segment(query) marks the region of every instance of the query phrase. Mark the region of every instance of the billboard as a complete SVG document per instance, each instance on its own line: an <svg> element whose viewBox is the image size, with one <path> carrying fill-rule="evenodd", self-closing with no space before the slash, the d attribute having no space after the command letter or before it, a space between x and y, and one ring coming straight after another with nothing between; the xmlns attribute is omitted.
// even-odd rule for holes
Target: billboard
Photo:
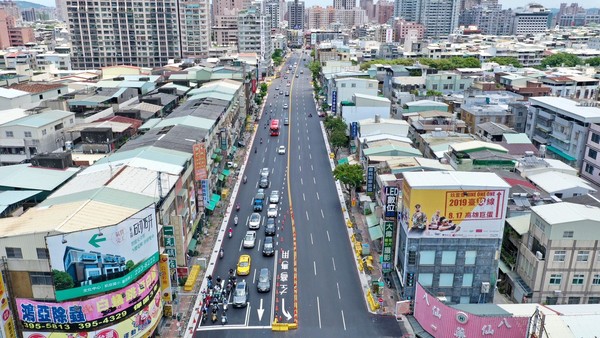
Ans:
<svg viewBox="0 0 600 338"><path fill-rule="evenodd" d="M163 300L168 303L172 301L171 277L169 266L169 256L166 254L161 254L159 263L160 275L160 283Z"/></svg>
<svg viewBox="0 0 600 338"><path fill-rule="evenodd" d="M39 330L33 331L23 331L23 338L113 338L126 338L149 337L155 330L162 316L162 311L163 305L161 301L161 296L159 291L151 297L150 294L139 301L135 314L120 322L104 328L99 328L92 323L83 330L79 330L71 333L65 332L44 332Z"/></svg>
<svg viewBox="0 0 600 338"><path fill-rule="evenodd" d="M150 205L121 223L106 227L46 237L50 261L53 272L56 301L62 301L77 298L86 297L123 288L130 284L151 267L158 262L159 255L158 250L157 227L154 205Z"/></svg>
<svg viewBox="0 0 600 338"><path fill-rule="evenodd" d="M9 306L9 300L7 291L6 286L4 283L4 278L1 272L0 273L0 331L0 336L8 338L17 338L14 319L11 310Z"/></svg>
<svg viewBox="0 0 600 338"><path fill-rule="evenodd" d="M193 162L194 166L195 180L198 181L208 178L207 165L207 158L206 147L204 143L198 143L193 145Z"/></svg>
<svg viewBox="0 0 600 338"><path fill-rule="evenodd" d="M333 114L336 114L337 110L337 92L338 91L334 90L332 92L332 101L331 110Z"/></svg>
<svg viewBox="0 0 600 338"><path fill-rule="evenodd" d="M426 292L422 286L417 283L414 308L414 317L424 329L434 337L467 337L471 338L495 336L496 337L526 337L528 328L529 317L495 316L479 316L462 311L446 305L439 300L434 296Z"/></svg>
<svg viewBox="0 0 600 338"><path fill-rule="evenodd" d="M148 297L152 298L160 289L158 285L159 275L159 268L155 265L138 280L123 289L81 301L63 302L59 303L51 302L42 302L26 299L17 298L16 302L19 319L25 330L46 330L68 332L75 332L91 328L103 328L127 319L139 310L142 300Z"/></svg>
<svg viewBox="0 0 600 338"><path fill-rule="evenodd" d="M503 188L494 188L486 190L476 190L446 189L439 190L423 189L413 189L404 180L403 189L402 207L400 215L401 222L409 237L427 237L442 238L446 237L469 238L502 238L508 195L508 190Z"/></svg>

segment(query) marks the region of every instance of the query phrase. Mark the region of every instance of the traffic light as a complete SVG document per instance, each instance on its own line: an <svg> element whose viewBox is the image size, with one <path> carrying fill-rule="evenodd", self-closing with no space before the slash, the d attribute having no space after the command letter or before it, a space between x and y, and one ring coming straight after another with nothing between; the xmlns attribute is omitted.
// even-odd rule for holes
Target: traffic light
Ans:
<svg viewBox="0 0 600 338"><path fill-rule="evenodd" d="M406 282L407 287L413 287L414 285L414 273L407 273L407 284Z"/></svg>

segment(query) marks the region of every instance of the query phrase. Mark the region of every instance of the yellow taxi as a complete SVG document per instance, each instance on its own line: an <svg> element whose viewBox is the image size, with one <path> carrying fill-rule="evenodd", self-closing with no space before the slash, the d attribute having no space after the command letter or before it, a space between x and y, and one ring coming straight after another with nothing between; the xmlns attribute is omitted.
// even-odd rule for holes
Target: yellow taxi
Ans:
<svg viewBox="0 0 600 338"><path fill-rule="evenodd" d="M250 271L251 261L251 257L248 255L241 255L238 262L237 267L237 275L242 276L244 276L249 275Z"/></svg>

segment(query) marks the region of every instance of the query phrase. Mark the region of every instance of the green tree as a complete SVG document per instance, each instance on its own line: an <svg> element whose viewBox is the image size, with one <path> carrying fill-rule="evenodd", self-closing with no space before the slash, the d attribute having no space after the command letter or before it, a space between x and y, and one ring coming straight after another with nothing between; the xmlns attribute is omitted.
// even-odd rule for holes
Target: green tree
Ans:
<svg viewBox="0 0 600 338"><path fill-rule="evenodd" d="M511 65L517 68L522 68L522 64L516 58L512 57L492 57L487 61L499 63L497 64L506 66Z"/></svg>
<svg viewBox="0 0 600 338"><path fill-rule="evenodd" d="M600 57L592 57L594 58L590 58L582 61L586 64L589 64L591 66L596 67L600 66Z"/></svg>
<svg viewBox="0 0 600 338"><path fill-rule="evenodd" d="M266 94L268 90L268 85L266 83L261 83L260 88L260 90L261 94L266 95Z"/></svg>
<svg viewBox="0 0 600 338"><path fill-rule="evenodd" d="M322 70L322 67L319 61L313 61L309 63L308 67L312 74L312 77L315 82Z"/></svg>
<svg viewBox="0 0 600 338"><path fill-rule="evenodd" d="M363 170L360 164L355 164L351 165L347 163L339 165L334 169L333 174L334 178L342 183L349 191L351 187L355 189L363 183Z"/></svg>
<svg viewBox="0 0 600 338"><path fill-rule="evenodd" d="M272 55L272 59L274 63L275 66L279 66L282 62L283 61L283 57L282 50L280 49L275 49L274 53Z"/></svg>
<svg viewBox="0 0 600 338"><path fill-rule="evenodd" d="M130 271L135 267L135 263L131 260L128 260L126 263L126 268L129 272Z"/></svg>
<svg viewBox="0 0 600 338"><path fill-rule="evenodd" d="M345 131L339 130L335 130L331 133L330 142L334 152L334 155L337 156L338 151L343 147L349 146L348 145L348 138Z"/></svg>
<svg viewBox="0 0 600 338"><path fill-rule="evenodd" d="M583 64L582 59L573 54L565 53L557 53L550 56L544 58L541 62L541 68L552 67L563 66L567 67L571 67Z"/></svg>
<svg viewBox="0 0 600 338"><path fill-rule="evenodd" d="M328 116L324 121L324 126L327 132L331 137L335 131L339 131L344 133L344 136L348 127L346 123L344 122L342 118L338 117L336 117Z"/></svg>
<svg viewBox="0 0 600 338"><path fill-rule="evenodd" d="M433 90L429 90L426 92L426 96L442 96L443 94L444 93L437 91Z"/></svg>
<svg viewBox="0 0 600 338"><path fill-rule="evenodd" d="M62 290L69 289L74 287L74 282L71 276L71 275L66 272L53 269L52 271L55 288L57 290Z"/></svg>

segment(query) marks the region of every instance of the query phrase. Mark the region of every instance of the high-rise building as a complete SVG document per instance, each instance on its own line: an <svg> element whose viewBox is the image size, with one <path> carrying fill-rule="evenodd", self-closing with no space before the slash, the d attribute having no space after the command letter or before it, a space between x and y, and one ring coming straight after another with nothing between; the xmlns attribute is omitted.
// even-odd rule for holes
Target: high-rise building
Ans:
<svg viewBox="0 0 600 338"><path fill-rule="evenodd" d="M389 20L393 17L394 13L394 3L388 0L379 0L374 6L374 17L373 21L374 21L380 24L388 23Z"/></svg>
<svg viewBox="0 0 600 338"><path fill-rule="evenodd" d="M500 5L477 5L461 13L460 20L460 25L469 26L473 25L478 27L482 34L493 35L511 35L513 30L514 22L514 12L510 9L503 10Z"/></svg>
<svg viewBox="0 0 600 338"><path fill-rule="evenodd" d="M264 4L264 8L267 15L271 16L271 27L274 28L280 28L280 22L282 21L281 16L280 2L277 0L267 0Z"/></svg>
<svg viewBox="0 0 600 338"><path fill-rule="evenodd" d="M347 9L341 9L335 10L335 22L340 24L344 27L348 28L357 27L361 26L367 23L366 10L356 7L355 8L346 10Z"/></svg>
<svg viewBox="0 0 600 338"><path fill-rule="evenodd" d="M311 30L325 30L329 29L330 24L335 21L335 15L336 11L331 5L325 8L318 6L313 6L306 9L307 15L307 28Z"/></svg>
<svg viewBox="0 0 600 338"><path fill-rule="evenodd" d="M55 0L56 11L57 19L60 21L66 22L68 21L67 0Z"/></svg>
<svg viewBox="0 0 600 338"><path fill-rule="evenodd" d="M210 20L209 7L209 0L180 0L180 16L181 38L182 55L185 57L206 57L211 44Z"/></svg>
<svg viewBox="0 0 600 338"><path fill-rule="evenodd" d="M259 68L262 73L267 73L271 65L271 57L273 53L271 34L271 17L264 11L263 2L255 2L246 9L239 12L238 17L238 51L241 53L256 53L259 59Z"/></svg>
<svg viewBox="0 0 600 338"><path fill-rule="evenodd" d="M366 12L368 21L373 21L375 17L375 12L374 1L372 0L360 0L359 5L360 8L365 10Z"/></svg>
<svg viewBox="0 0 600 338"><path fill-rule="evenodd" d="M418 20L421 0L394 0L394 17L400 17L407 21L415 22Z"/></svg>
<svg viewBox="0 0 600 338"><path fill-rule="evenodd" d="M520 8L514 11L514 26L512 34L515 35L520 35L540 33L546 32L549 27L551 14L550 10L547 9L541 5L537 4L530 4L525 8Z"/></svg>
<svg viewBox="0 0 600 338"><path fill-rule="evenodd" d="M452 33L458 27L459 13L459 9L461 4L460 0L395 0L394 9L394 16L403 18L408 21L416 22L424 25L426 30L425 35L428 37L436 37L445 36Z"/></svg>
<svg viewBox="0 0 600 338"><path fill-rule="evenodd" d="M304 1L295 0L287 2L288 14L288 28L294 30L304 30L304 25L305 5Z"/></svg>
<svg viewBox="0 0 600 338"><path fill-rule="evenodd" d="M356 0L333 0L333 7L338 10L343 9L348 9L346 10L353 9L355 6L356 8Z"/></svg>
<svg viewBox="0 0 600 338"><path fill-rule="evenodd" d="M182 51L179 24L178 8L179 0L147 0L143 2L119 2L117 7L110 2L91 0L80 0L67 3L72 46L72 57L73 69L92 69L122 64L146 67L158 67L167 64L170 59L182 57Z"/></svg>
<svg viewBox="0 0 600 338"><path fill-rule="evenodd" d="M238 25L238 20L237 15L219 15L214 17L213 24L211 28L212 42L216 43L219 46L232 46L237 45L238 33L237 29Z"/></svg>

